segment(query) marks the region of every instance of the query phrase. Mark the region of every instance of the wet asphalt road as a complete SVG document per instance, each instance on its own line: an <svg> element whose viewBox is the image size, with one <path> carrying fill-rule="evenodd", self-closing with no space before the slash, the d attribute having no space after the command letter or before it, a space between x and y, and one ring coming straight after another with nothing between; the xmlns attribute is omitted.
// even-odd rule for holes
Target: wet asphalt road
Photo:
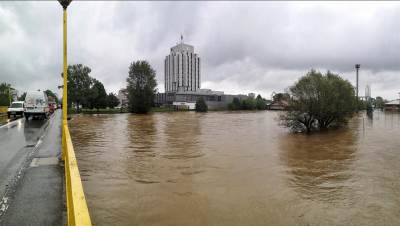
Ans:
<svg viewBox="0 0 400 226"><path fill-rule="evenodd" d="M26 122L24 118L21 118L0 127L0 194L3 194L9 183L18 173L24 161L25 161L29 154L33 152L39 140L49 123L49 121L31 120Z"/></svg>
<svg viewBox="0 0 400 226"><path fill-rule="evenodd" d="M58 160L60 156L61 133L60 122L61 111L60 110L51 116L49 120L32 120L18 119L0 127L0 225L61 225L64 206L63 197L63 172Z"/></svg>

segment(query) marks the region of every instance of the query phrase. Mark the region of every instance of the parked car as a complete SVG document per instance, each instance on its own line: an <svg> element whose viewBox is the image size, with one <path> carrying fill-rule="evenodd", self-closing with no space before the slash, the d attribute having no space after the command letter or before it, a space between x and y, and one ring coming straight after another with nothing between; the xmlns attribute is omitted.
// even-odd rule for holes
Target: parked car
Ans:
<svg viewBox="0 0 400 226"><path fill-rule="evenodd" d="M27 92L27 94L25 100L25 110L24 114L26 119L30 119L28 118L30 117L34 118L47 119L49 115L49 111L48 98L45 92L39 91L30 91L32 92Z"/></svg>
<svg viewBox="0 0 400 226"><path fill-rule="evenodd" d="M16 117L18 115L22 117L24 114L24 102L22 101L14 101L16 102L12 102L12 103L8 109L7 113L9 120L12 117Z"/></svg>

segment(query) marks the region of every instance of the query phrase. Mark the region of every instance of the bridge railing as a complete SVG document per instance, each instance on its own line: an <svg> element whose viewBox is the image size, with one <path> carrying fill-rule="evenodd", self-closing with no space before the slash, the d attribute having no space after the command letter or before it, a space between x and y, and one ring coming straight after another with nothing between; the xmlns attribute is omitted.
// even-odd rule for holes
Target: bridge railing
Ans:
<svg viewBox="0 0 400 226"><path fill-rule="evenodd" d="M80 175L74 150L67 122L63 122L63 133L65 133L65 137L63 150L63 154L65 169L66 191L67 210L68 222L68 226L91 226L91 221L85 197L82 184Z"/></svg>

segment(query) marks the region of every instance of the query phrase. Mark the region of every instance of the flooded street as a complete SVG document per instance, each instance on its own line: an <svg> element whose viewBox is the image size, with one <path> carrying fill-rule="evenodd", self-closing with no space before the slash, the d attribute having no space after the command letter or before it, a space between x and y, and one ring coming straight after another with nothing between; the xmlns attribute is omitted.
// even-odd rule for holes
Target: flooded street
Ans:
<svg viewBox="0 0 400 226"><path fill-rule="evenodd" d="M312 135L292 134L277 124L277 112L264 111L260 112L211 112L204 114L189 112L157 113L148 115L117 114L113 115L75 115L69 124L92 220L94 225L229 225L400 225L400 115L376 111L372 120L363 113L351 120L347 128Z"/></svg>

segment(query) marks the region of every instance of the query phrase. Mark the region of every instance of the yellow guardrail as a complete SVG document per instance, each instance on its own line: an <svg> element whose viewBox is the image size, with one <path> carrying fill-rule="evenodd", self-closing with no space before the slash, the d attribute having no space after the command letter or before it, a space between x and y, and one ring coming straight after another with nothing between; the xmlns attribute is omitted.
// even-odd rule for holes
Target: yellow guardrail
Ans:
<svg viewBox="0 0 400 226"><path fill-rule="evenodd" d="M66 192L68 222L68 226L92 226L91 221L85 197L82 184L80 175L74 150L68 126L67 122L63 122L63 131L65 139L63 149L63 156L65 168Z"/></svg>
<svg viewBox="0 0 400 226"><path fill-rule="evenodd" d="M8 106L0 106L0 113L7 113L8 109Z"/></svg>

